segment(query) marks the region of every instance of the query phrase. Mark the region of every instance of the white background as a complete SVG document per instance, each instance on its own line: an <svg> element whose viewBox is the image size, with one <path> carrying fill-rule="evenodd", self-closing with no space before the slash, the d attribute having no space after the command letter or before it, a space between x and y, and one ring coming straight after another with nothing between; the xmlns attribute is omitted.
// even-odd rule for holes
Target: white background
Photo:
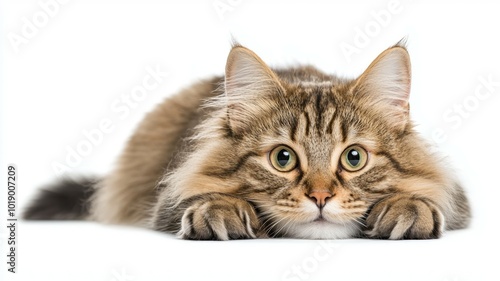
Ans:
<svg viewBox="0 0 500 281"><path fill-rule="evenodd" d="M472 202L474 218L468 230L447 233L442 239L431 241L399 241L353 240L333 241L329 249L317 241L283 240L216 242L195 242L178 240L168 235L142 230L85 223L40 223L20 222L18 233L18 274L7 273L4 263L7 233L4 226L6 210L6 186L1 189L1 274L8 280L166 280L201 279L238 280L490 280L500 280L496 264L499 254L497 206L500 186L498 182L499 158L500 73L499 8L491 1L261 1L239 0L171 1L70 1L50 6L49 17L42 6L50 0L28 1L1 1L2 37L0 114L1 118L1 182L6 183L6 166L13 162L19 169L18 209L22 209L38 188L57 177L53 167L54 163L67 165L68 149L76 149L85 139L83 131L95 130L104 119L112 121L113 129L71 168L71 173L104 175L112 166L127 138L144 115L163 99L199 79L222 74L232 35L242 44L252 49L273 67L303 63L312 64L325 71L347 77L358 76L377 54L406 36L413 67L411 110L419 131L446 156L466 188ZM122 96L130 96L134 88L141 85L149 67L159 69L169 74L124 116L112 109L113 104L121 104ZM496 81L488 92L482 83L482 79ZM308 275L290 274L295 265ZM349 45L357 52L349 55L342 49ZM29 23L37 25L26 34ZM438 131L445 135L445 139L435 137Z"/></svg>

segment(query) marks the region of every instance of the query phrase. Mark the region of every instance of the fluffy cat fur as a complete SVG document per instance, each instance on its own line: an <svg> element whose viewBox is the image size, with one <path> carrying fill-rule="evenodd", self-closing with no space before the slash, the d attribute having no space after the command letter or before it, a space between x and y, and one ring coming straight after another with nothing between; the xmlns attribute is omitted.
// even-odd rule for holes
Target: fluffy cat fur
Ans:
<svg viewBox="0 0 500 281"><path fill-rule="evenodd" d="M415 131L409 116L409 101L411 74L409 54L403 44L398 44L381 53L357 79L342 79L322 72L310 66L271 70L255 53L239 45L233 47L227 59L225 76L200 82L167 99L145 117L129 141L113 172L94 184L65 181L42 192L25 213L26 219L90 219L105 223L135 225L176 234L187 239L212 239L221 240L266 237L286 237L319 239L365 237L396 239L426 239L439 237L445 229L458 229L466 227L470 218L469 204L463 190L439 158L431 154L426 144Z"/></svg>

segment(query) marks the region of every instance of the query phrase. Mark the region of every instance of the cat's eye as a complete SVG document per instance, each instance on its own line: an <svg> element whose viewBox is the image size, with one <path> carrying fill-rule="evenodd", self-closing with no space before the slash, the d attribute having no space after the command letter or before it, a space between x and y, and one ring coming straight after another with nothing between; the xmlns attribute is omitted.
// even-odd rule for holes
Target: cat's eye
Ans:
<svg viewBox="0 0 500 281"><path fill-rule="evenodd" d="M290 148L284 145L280 145L272 150L269 154L269 160L272 166L277 170L281 172L288 172L293 170L297 165L297 157L294 151Z"/></svg>
<svg viewBox="0 0 500 281"><path fill-rule="evenodd" d="M340 163L344 169L350 172L360 171L366 164L368 159L368 154L365 149L357 145L353 145L344 150L341 156Z"/></svg>

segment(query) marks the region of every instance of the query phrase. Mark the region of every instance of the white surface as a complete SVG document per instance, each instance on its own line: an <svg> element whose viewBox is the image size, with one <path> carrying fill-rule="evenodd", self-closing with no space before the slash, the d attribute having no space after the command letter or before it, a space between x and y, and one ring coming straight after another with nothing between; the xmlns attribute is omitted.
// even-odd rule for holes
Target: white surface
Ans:
<svg viewBox="0 0 500 281"><path fill-rule="evenodd" d="M490 94L474 103L475 90L481 86L481 77L500 81L500 51L498 9L493 1L399 1L399 12L393 13L354 55L346 57L341 47L355 42L357 32L373 25L375 15L388 10L388 1L238 1L234 0L206 1L67 1L17 52L9 40L13 33L22 34L24 17L30 20L42 10L39 1L2 1L2 41L0 113L1 119L0 172L1 182L5 183L6 164L15 163L19 170L18 209L24 207L35 190L56 177L52 164L56 162L67 165L67 147L74 149L86 139L82 131L95 130L103 120L110 120L114 126L73 169L71 173L106 174L138 121L162 99L194 81L223 72L231 34L273 66L309 63L329 72L351 77L359 75L377 54L407 35L413 70L411 101L412 115L423 135L431 140L434 132L440 127L448 138L436 145L456 169L472 201L474 217L470 230L449 233L442 239L434 241L408 241L398 242L367 240L334 241L340 247L305 280L386 280L500 280L500 275L493 262L500 252L496 208L500 192L498 180L500 97L500 86L494 86ZM196 276L203 279L235 280L235 276L250 280L282 280L283 274L295 264L302 264L318 247L318 241L281 240L218 242L190 242L174 239L170 236L133 229L108 227L90 224L34 223L21 222L19 229L19 275L7 274L1 261L2 280L120 280L112 274L122 268L134 276L134 280L179 280ZM169 74L125 115L112 106L123 106L122 95L129 96L148 74L147 67L157 67ZM0 225L5 224L6 188L1 188ZM233 7L220 18L213 3L232 3ZM470 111L460 118L455 108L464 102L469 104ZM5 227L1 226L1 256L5 257ZM444 119L443 114L455 119Z"/></svg>
<svg viewBox="0 0 500 281"><path fill-rule="evenodd" d="M26 223L21 226L22 258L20 266L19 280L115 280L119 281L162 280L406 280L446 281L467 280L498 280L498 275L491 275L498 260L498 253L492 253L488 258L484 257L485 249L477 246L476 240L488 239L491 243L488 247L499 246L497 242L473 230L451 232L440 240L414 241L363 240L359 239L326 241L278 239L270 240L248 240L223 242L207 241L187 241L176 239L169 235L132 228L110 227L87 223ZM117 279L113 274L123 275L122 270L128 278Z"/></svg>

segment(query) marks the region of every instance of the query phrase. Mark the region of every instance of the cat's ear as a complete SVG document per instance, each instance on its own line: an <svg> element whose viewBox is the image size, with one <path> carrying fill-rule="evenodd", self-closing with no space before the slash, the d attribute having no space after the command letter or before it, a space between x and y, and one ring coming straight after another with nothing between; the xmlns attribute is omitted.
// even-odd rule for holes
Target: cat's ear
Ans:
<svg viewBox="0 0 500 281"><path fill-rule="evenodd" d="M360 77L356 81L354 89L354 94L369 107L377 111L385 117L387 121L397 129L403 130L409 121L409 100L411 81L411 67L409 55L405 47L401 45L397 45L384 51L374 60Z"/></svg>
<svg viewBox="0 0 500 281"><path fill-rule="evenodd" d="M284 93L283 89L276 74L252 51L244 47L238 45L233 47L228 56L225 73L225 89L228 112L229 122L231 129L235 132L243 132L251 121L262 115L263 111L269 110L274 105L264 97Z"/></svg>

